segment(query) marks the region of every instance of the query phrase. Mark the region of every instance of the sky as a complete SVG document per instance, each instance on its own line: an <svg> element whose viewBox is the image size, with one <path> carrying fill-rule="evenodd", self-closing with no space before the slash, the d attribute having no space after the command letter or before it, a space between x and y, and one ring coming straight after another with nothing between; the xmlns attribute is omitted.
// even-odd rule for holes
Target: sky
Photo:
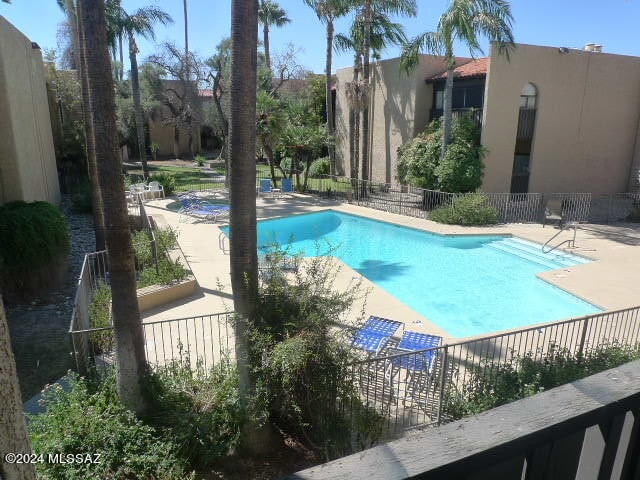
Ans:
<svg viewBox="0 0 640 480"><path fill-rule="evenodd" d="M591 42L603 45L605 52L640 56L640 39L636 38L640 16L640 0L512 0L515 42L551 46L580 47ZM297 58L300 65L317 73L324 72L325 54L325 29L310 8L301 0L279 0L292 22L282 28L273 28L270 37L272 54L285 50L292 43L298 51ZM58 25L64 18L54 0L12 0L11 4L0 3L0 14L44 49L56 47ZM230 34L230 0L188 0L189 22L189 41L191 49L204 58L211 56L219 42ZM168 41L184 46L182 0L123 0L123 7L129 11L146 5L155 4L169 13L175 21L171 26L157 28L157 43ZM416 18L397 19L405 26L408 37L433 29L450 0L418 0L418 14ZM334 60L334 69L349 66L352 60L351 53L336 53ZM157 44L140 39L141 59L157 51ZM350 22L350 17L336 22L336 33L347 32ZM397 47L384 51L383 58L392 58L399 54ZM461 45L457 45L456 54L465 57L469 52Z"/></svg>

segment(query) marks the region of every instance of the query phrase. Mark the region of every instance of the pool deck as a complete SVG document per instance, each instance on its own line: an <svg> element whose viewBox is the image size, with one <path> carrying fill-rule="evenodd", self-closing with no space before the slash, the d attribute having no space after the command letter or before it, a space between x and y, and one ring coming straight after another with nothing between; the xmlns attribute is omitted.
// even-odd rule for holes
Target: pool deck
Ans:
<svg viewBox="0 0 640 480"><path fill-rule="evenodd" d="M562 250L590 258L594 262L541 273L540 278L606 310L613 310L640 305L640 225L627 224L614 226L596 225L582 225L577 229L576 248ZM200 286L197 294L187 299L144 313L144 322L194 316L233 310L228 257L219 246L220 224L203 223L181 215L167 207L175 200L166 199L148 202L147 212L155 217L159 225L168 225L179 230L179 243ZM328 201L306 195L293 195L288 198L258 198L257 203L258 218L262 219L314 212L330 208L340 212L349 213L443 235L511 235L539 243L544 243L559 230L550 226L544 228L538 224L508 224L489 227L464 227L447 225L358 206ZM446 343L454 339L449 334L347 266L341 263L335 285L337 289L343 288L360 278L367 294L343 320L347 323L355 322L363 308L365 316L373 315L391 318L405 323L406 329L443 336ZM559 242L572 238L572 233L565 231L555 240Z"/></svg>

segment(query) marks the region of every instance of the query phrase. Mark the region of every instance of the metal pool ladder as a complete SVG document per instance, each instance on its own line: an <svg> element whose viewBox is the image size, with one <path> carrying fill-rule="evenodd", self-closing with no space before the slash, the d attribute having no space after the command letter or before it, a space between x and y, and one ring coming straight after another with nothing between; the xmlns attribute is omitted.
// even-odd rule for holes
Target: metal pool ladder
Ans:
<svg viewBox="0 0 640 480"><path fill-rule="evenodd" d="M221 231L218 238L219 242L219 247L223 252L223 254L228 255L229 253L229 249L228 251L227 246L226 239L227 241L227 236Z"/></svg>
<svg viewBox="0 0 640 480"><path fill-rule="evenodd" d="M546 254L551 252L563 245L567 244L569 248L575 248L575 243L577 231L576 223L571 223L564 226L545 243L542 247L542 253ZM552 241L556 238L563 232L569 229L573 229L573 236L571 239L565 240L547 249Z"/></svg>

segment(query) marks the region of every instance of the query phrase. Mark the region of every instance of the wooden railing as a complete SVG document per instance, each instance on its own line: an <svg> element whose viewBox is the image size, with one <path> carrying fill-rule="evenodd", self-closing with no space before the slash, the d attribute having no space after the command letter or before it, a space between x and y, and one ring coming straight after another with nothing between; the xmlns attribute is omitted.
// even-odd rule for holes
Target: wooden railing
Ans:
<svg viewBox="0 0 640 480"><path fill-rule="evenodd" d="M640 360L595 375L442 427L426 429L409 437L376 447L366 451L296 473L288 478L302 480L341 479L360 480L445 479L503 480L518 479L637 479L640 475Z"/></svg>

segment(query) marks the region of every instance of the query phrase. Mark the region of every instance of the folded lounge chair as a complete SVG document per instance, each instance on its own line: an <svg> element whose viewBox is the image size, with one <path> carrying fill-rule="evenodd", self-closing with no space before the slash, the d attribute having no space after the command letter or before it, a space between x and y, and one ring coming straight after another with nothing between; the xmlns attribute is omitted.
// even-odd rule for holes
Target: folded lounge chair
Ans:
<svg viewBox="0 0 640 480"><path fill-rule="evenodd" d="M188 193L177 196L182 208L177 212L183 215L185 215L202 219L206 221L212 221L217 222L217 218L229 215L230 207L227 205L217 205L207 204L192 193Z"/></svg>

